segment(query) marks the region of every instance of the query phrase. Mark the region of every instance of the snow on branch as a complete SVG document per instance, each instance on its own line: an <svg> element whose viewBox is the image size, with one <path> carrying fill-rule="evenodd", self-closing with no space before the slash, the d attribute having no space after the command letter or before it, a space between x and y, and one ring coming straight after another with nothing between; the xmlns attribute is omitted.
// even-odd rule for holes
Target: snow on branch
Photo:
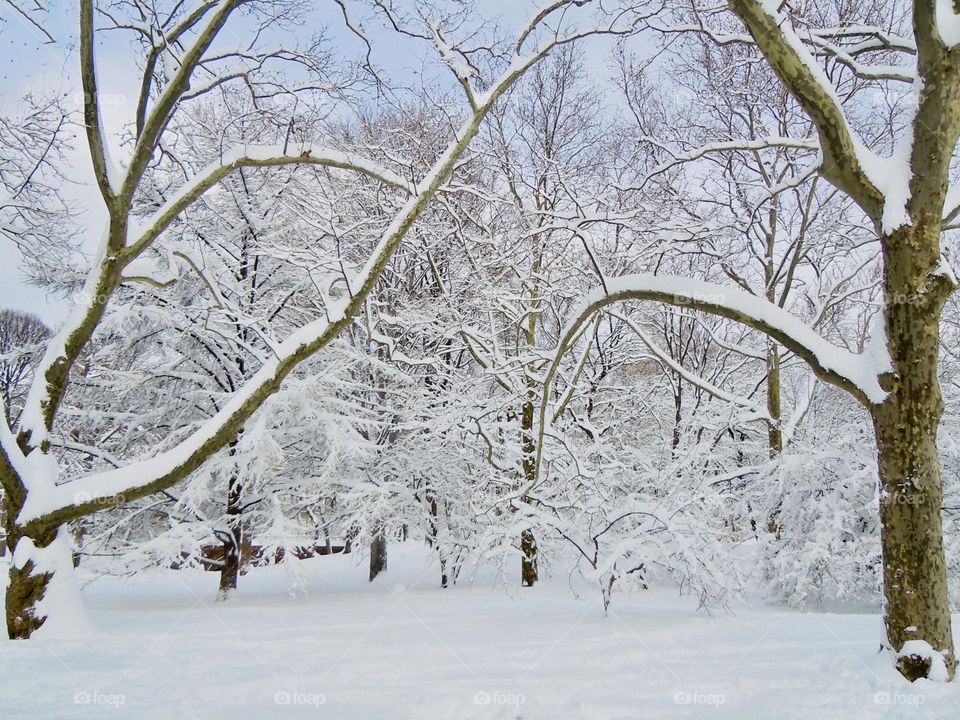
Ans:
<svg viewBox="0 0 960 720"><path fill-rule="evenodd" d="M681 277L645 273L606 279L606 288L597 288L588 294L574 312L562 333L546 375L539 413L538 441L533 485L522 490L528 494L540 480L543 442L550 387L565 353L574 343L585 325L599 311L611 304L633 300L655 301L721 316L744 324L776 340L806 362L820 378L847 391L865 405L881 404L888 394L880 384L880 377L893 368L882 337L876 330L863 354L857 354L836 346L826 340L811 327L779 306L763 298L732 287Z"/></svg>
<svg viewBox="0 0 960 720"><path fill-rule="evenodd" d="M887 80L908 83L913 83L917 76L915 67L910 65L879 65L864 63L857 59L858 49L847 49L833 42L819 33L808 31L800 37L815 47L822 54L846 66L859 77L870 80Z"/></svg>
<svg viewBox="0 0 960 720"><path fill-rule="evenodd" d="M936 0L936 27L940 38L946 47L953 48L960 42L960 15L957 4L954 0Z"/></svg>
<svg viewBox="0 0 960 720"><path fill-rule="evenodd" d="M138 134L131 158L119 194L126 199L132 198L148 166L158 141L168 124L175 108L182 96L189 88L192 75L204 54L214 41L232 13L243 4L242 0L221 0L191 43L187 45L179 60L179 66L167 85L160 94L152 108L147 109L144 101L142 128L138 127Z"/></svg>
<svg viewBox="0 0 960 720"><path fill-rule="evenodd" d="M151 458L55 486L56 472L28 472L20 479L30 489L16 521L26 528L55 526L90 513L129 502L167 488L183 479L236 437L241 427L299 364L329 344L346 328L363 306L400 242L447 180L490 109L523 73L557 46L591 34L622 35L637 30L638 16L623 22L624 14L619 12L609 23L551 37L524 56L515 55L501 74L471 106L471 113L420 183L414 189L381 167L355 162L346 156L319 149L318 164L354 169L412 191L412 195L385 230L353 284L348 298L327 309L327 317L307 323L274 348L274 354L206 423L176 446ZM102 255L87 280L90 291L117 282L124 263L132 260L188 205L229 172L243 164L263 166L312 162L315 149L307 147L294 154L274 148L237 150L191 182L154 216L154 221L125 249L119 266ZM79 307L75 326L70 325L52 340L38 375L44 378L43 370L57 364L61 377L55 391L61 391L68 363L58 362L68 354L64 346L72 341L74 357L101 317L107 299L90 303L86 313ZM52 422L52 398L47 378L33 384L25 413L30 419L30 427L47 436L41 421ZM36 448L27 459L52 459L40 448ZM143 137L150 131L149 118ZM137 177L133 171L126 178Z"/></svg>
<svg viewBox="0 0 960 720"><path fill-rule="evenodd" d="M417 188L413 183L376 162L347 153L315 145L305 144L291 147L282 145L250 145L234 147L223 154L219 161L213 162L183 186L160 208L146 220L141 220L138 227L130 231L125 255L132 259L148 247L177 216L204 193L233 171L243 167L274 167L298 164L318 165L354 171L372 178L386 185L400 189L412 195L417 194Z"/></svg>
<svg viewBox="0 0 960 720"><path fill-rule="evenodd" d="M746 418L747 422L754 420L761 420L773 426L774 422L767 410L748 398L741 397L726 391L689 371L662 349L629 317L613 311L611 315L629 327L660 363L668 367L685 381L703 390L710 395L722 401L749 411L750 415Z"/></svg>
<svg viewBox="0 0 960 720"><path fill-rule="evenodd" d="M810 46L815 56L828 58L846 66L858 77L870 80L886 80L908 83L915 82L917 73L914 64L903 65L897 64L884 65L862 62L858 57L872 52L895 51L911 56L916 55L916 45L909 39L892 34L880 27L862 26L849 26L838 28L797 28L793 31L803 43ZM662 33L698 33L707 37L717 45L756 45L754 38L749 33L737 33L711 28L702 21L698 24L653 25ZM842 45L837 41L866 38L849 45Z"/></svg>
<svg viewBox="0 0 960 720"><path fill-rule="evenodd" d="M895 160L881 158L865 147L850 127L834 87L796 33L789 20L778 8L778 4L769 0L732 0L731 9L744 22L759 48L786 87L802 106L817 128L823 156L821 172L828 180L846 193L878 224L887 210L886 205L898 205L901 213L906 199L902 192L892 193L890 199L879 184L889 179L908 176L909 167L886 167Z"/></svg>
<svg viewBox="0 0 960 720"><path fill-rule="evenodd" d="M117 263L108 263L110 238L104 237L99 260L94 262L83 293L84 303L76 307L70 318L60 329L51 341L36 373L21 421L21 428L39 443L45 438L66 380L65 368L69 367L82 345L77 339L89 334L103 312L110 295L106 289L124 281L120 273L140 256L151 244L186 208L227 175L240 167L271 167L295 164L311 164L353 170L416 196L417 186L375 162L338 151L311 145L291 147L279 146L243 146L232 149L183 186L158 210L147 221L138 223L132 217L126 246L117 253ZM50 370L59 369L50 379Z"/></svg>
<svg viewBox="0 0 960 720"><path fill-rule="evenodd" d="M845 389L866 404L882 403L887 394L878 381L881 375L890 371L891 365L886 352L874 352L874 348L863 354L857 354L836 346L825 339L812 328L787 311L763 298L729 286L679 277L648 274L639 274L607 279L607 293L598 287L585 298L563 337L578 327L592 314L607 305L628 300L651 300L694 309L738 321L771 337L805 360L822 379Z"/></svg>
<svg viewBox="0 0 960 720"><path fill-rule="evenodd" d="M770 148L781 148L815 152L819 149L819 144L815 141L803 138L781 137L772 136L759 139L739 139L706 144L686 152L677 154L654 167L628 189L633 190L642 189L649 181L681 164L694 161L715 153L764 150Z"/></svg>

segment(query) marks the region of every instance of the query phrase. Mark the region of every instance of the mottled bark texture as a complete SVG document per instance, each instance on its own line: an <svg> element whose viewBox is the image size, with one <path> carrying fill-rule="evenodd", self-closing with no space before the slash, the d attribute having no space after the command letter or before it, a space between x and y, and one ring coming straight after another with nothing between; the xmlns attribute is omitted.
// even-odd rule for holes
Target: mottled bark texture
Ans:
<svg viewBox="0 0 960 720"><path fill-rule="evenodd" d="M23 568L16 568L11 565L5 599L5 609L8 638L13 639L25 639L42 626L46 619L44 615L38 614L37 605L43 597L52 576L51 573L43 573L37 572L32 562L27 562Z"/></svg>
<svg viewBox="0 0 960 720"><path fill-rule="evenodd" d="M886 331L894 372L886 381L890 394L886 401L872 410L878 453L879 474L882 488L880 505L886 633L892 649L899 651L908 640L924 640L935 650L945 653L948 672L952 677L955 664L948 599L941 515L942 490L937 436L943 405L937 374L940 310L953 285L948 279L929 272L937 267L938 257L930 255L931 231L918 224L884 239L888 260L885 281L887 298ZM910 680L928 676L930 660L914 656L899 658L899 670Z"/></svg>
<svg viewBox="0 0 960 720"><path fill-rule="evenodd" d="M23 639L28 638L45 623L47 617L38 611L37 605L44 596L52 576L50 572L39 572L32 562L28 561L20 568L16 567L12 557L18 543L26 537L22 529L7 521L5 528L7 546L11 553L11 561L8 573L8 582L5 598L5 613L7 630L9 639ZM38 532L35 537L29 538L37 548L44 548L56 539L56 529ZM6 518L16 517L20 507L7 504L6 511Z"/></svg>
<svg viewBox="0 0 960 720"><path fill-rule="evenodd" d="M944 655L950 679L955 665L949 613L941 517L941 480L936 438L943 407L937 376L940 312L956 283L939 253L951 160L960 134L960 48L945 45L938 26L937 3L921 0L912 2L911 22L916 49L916 106L908 137L909 167L899 167L895 158L879 172L906 175L908 193L877 186L899 178L879 177L875 161L868 168L837 96L810 67L814 62L792 34L788 5L777 9L759 0L730 0L730 8L739 16L772 69L816 126L822 155L820 174L854 201L874 223L883 251L884 321L893 370L882 379L889 395L879 404L859 396L872 415L877 443L879 472L882 486L881 527L884 569L885 621L889 644L898 654L898 668L908 680L931 676L931 662L918 655L902 657L903 643L918 639Z"/></svg>

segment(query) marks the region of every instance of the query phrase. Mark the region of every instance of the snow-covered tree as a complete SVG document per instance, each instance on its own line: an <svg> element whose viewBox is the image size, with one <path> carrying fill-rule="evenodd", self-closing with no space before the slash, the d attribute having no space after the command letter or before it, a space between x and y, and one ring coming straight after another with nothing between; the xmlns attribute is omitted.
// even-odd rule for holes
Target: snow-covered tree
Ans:
<svg viewBox="0 0 960 720"><path fill-rule="evenodd" d="M780 305L730 285L652 274L617 278L586 299L560 342L563 351L598 309L624 300L650 300L688 306L735 320L766 334L805 361L821 379L843 389L859 401L870 415L878 448L886 633L901 672L908 678L952 678L955 664L951 632L941 515L942 487L936 435L943 410L937 367L941 308L958 284L941 250L941 237L957 213L950 187L950 165L960 129L960 105L956 101L960 63L954 45L960 20L949 2L914 2L909 26L873 26L848 8L784 8L757 0L734 0L728 9L700 8L687 25L671 25L670 30L708 33L715 41L754 45L817 129L817 139L810 145L820 175L857 205L881 246L883 299L880 318L864 351L856 353L834 344ZM852 76L892 87L909 100L873 147L868 147L856 127L855 97L839 95L837 86ZM899 63L874 64L873 56L895 51ZM731 12L748 32L739 31L730 19Z"/></svg>
<svg viewBox="0 0 960 720"><path fill-rule="evenodd" d="M298 22L304 9L300 3L273 0L251 3L237 0L165 7L139 2L99 10L92 0L79 2L79 72L83 94L83 125L95 183L107 218L79 300L68 319L47 344L17 427L0 433L0 477L4 490L8 544L14 552L6 598L7 633L23 639L42 627L53 632L64 597L71 592L71 560L64 526L73 520L169 489L237 439L244 425L299 365L330 344L364 307L397 247L450 177L488 112L523 74L553 49L591 34L633 34L647 15L641 3L624 3L572 25L568 11L585 5L575 0L554 0L538 10L510 43L454 39L458 33L473 34L460 20L434 13L406 20L381 3L375 4L400 31L430 44L456 79L466 101L457 129L431 165L402 173L352 151L295 141L266 145L248 143L218 149L201 169L184 166L182 179L156 203L152 180L175 140L176 120L206 94L238 84L258 99L284 94L332 94L331 82L311 43L298 48L288 35L281 49L270 44L276 34L265 30ZM385 225L371 254L343 275L346 293L337 300L327 292L322 313L285 335L259 328L265 351L256 353L257 365L207 422L155 455L123 460L118 467L62 482L53 442L62 404L80 359L104 321L121 289L133 282L163 284L190 263L171 258L166 268L153 257L180 216L227 176L243 168L266 168L306 164L361 175L406 198ZM129 60L141 69L140 95L122 130L131 134L125 145L108 131L103 119L97 58L98 26L133 36L140 53ZM282 78L283 67L293 67L289 81Z"/></svg>

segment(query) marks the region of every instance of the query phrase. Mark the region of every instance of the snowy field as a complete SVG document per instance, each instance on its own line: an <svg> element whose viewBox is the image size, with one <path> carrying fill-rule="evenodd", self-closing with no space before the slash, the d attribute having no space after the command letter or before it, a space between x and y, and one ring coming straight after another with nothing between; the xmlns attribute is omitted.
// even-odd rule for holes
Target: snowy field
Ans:
<svg viewBox="0 0 960 720"><path fill-rule="evenodd" d="M366 718L613 720L633 718L695 718L752 720L898 718L947 720L960 718L960 689L957 684L906 683L878 651L883 629L877 612L819 614L740 604L730 613L708 616L698 612L694 601L665 590L615 594L609 617L604 617L598 597L575 594L564 577L520 593L481 580L444 591L435 588L437 573L420 554L394 545L388 574L369 586L359 556L322 557L301 563L299 583L283 568L255 569L241 580L241 592L225 605L214 603L217 575L195 571L153 571L131 579L102 578L85 586L84 598L99 635L87 641L4 641L0 647L0 718L127 718L198 719Z"/></svg>

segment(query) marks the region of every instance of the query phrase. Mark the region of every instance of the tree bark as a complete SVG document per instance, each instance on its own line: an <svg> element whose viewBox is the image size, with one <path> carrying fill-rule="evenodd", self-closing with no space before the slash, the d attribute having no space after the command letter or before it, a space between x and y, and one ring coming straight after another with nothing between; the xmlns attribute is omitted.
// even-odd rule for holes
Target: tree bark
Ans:
<svg viewBox="0 0 960 720"><path fill-rule="evenodd" d="M537 545L533 530L528 529L521 532L521 574L522 586L527 587L533 586L538 581L538 568Z"/></svg>
<svg viewBox="0 0 960 720"><path fill-rule="evenodd" d="M387 544L386 535L384 529L380 528L373 536L370 546L369 579L371 582L381 573L387 569Z"/></svg>
<svg viewBox="0 0 960 720"><path fill-rule="evenodd" d="M780 358L778 346L772 340L768 340L768 344L766 360L767 368L767 408L770 419L768 426L768 449L771 460L780 456L783 449L783 444L781 422L782 418L780 372ZM781 504L778 499L767 520L767 529L776 539L780 540L780 522Z"/></svg>
<svg viewBox="0 0 960 720"><path fill-rule="evenodd" d="M31 560L27 560L20 568L14 560L17 544L24 539L30 540L37 548L44 548L56 540L57 533L56 529L48 531L38 538L26 538L18 528L8 525L6 529L7 542L11 555L8 584L5 597L5 612L8 635L9 639L27 639L46 622L46 616L38 612L37 604L44 598L52 577L52 573L39 571Z"/></svg>
<svg viewBox="0 0 960 720"><path fill-rule="evenodd" d="M932 402L913 403L913 407L885 407L874 414L882 495L880 506L886 634L891 647L898 652L910 640L924 640L936 651L944 653L948 675L952 677L955 665L948 600L946 568L942 534L941 509L942 492L934 416L940 417L931 406ZM929 676L930 660L913 654L899 659L899 670L909 681Z"/></svg>
<svg viewBox="0 0 960 720"><path fill-rule="evenodd" d="M241 562L242 531L239 522L229 529L230 540L225 539L223 543L224 552L223 557L223 564L221 568L218 595L218 600L224 601L238 588L238 580Z"/></svg>
<svg viewBox="0 0 960 720"><path fill-rule="evenodd" d="M356 526L351 526L347 531L344 537L344 544L342 552L344 554L348 554L352 552L354 542L355 542L358 534L358 530Z"/></svg>
<svg viewBox="0 0 960 720"><path fill-rule="evenodd" d="M229 482L226 515L229 528L223 540L223 564L221 569L218 596L218 600L224 601L237 589L242 559L243 535L242 508L242 500L243 488L238 472L234 471ZM235 442L231 444L231 455L234 454Z"/></svg>
<svg viewBox="0 0 960 720"><path fill-rule="evenodd" d="M528 488L536 481L536 461L534 427L535 399L534 379L526 376L527 394L523 405L521 417L521 447L523 455L522 468L524 481ZM521 583L523 587L531 587L539 580L536 540L532 529L526 529L521 532L520 544L521 554ZM532 345L533 341L532 324L528 338L528 343ZM522 502L529 502L528 498L524 497Z"/></svg>
<svg viewBox="0 0 960 720"><path fill-rule="evenodd" d="M3 495L3 514L5 542L11 556L11 560L8 572L8 584L5 595L5 614L8 637L12 639L25 639L42 626L46 618L36 613L36 605L44 596L51 577L50 573L38 571L33 562L29 561L19 568L14 560L17 545L25 536L24 530L16 525L15 520L22 508L26 496L7 491ZM36 547L48 546L56 537L56 528L35 539L31 539ZM10 482L4 482L4 486L16 486Z"/></svg>
<svg viewBox="0 0 960 720"><path fill-rule="evenodd" d="M771 422L768 426L768 437L769 455L772 460L782 454L783 444L781 422L782 411L781 403L780 368L780 357L777 345L771 339L768 343L767 358L767 407Z"/></svg>
<svg viewBox="0 0 960 720"><path fill-rule="evenodd" d="M892 649L901 654L897 663L902 674L910 680L931 676L931 660L918 654L902 655L905 642L923 640L935 651L943 654L948 676L952 678L955 666L941 520L942 489L937 434L944 406L937 375L940 311L953 286L952 281L929 270L938 266L939 258L930 255L930 230L918 223L884 239L887 268L884 279L887 298L885 321L888 347L894 370L885 380L890 396L871 410L877 444L881 495L880 505L886 633Z"/></svg>

